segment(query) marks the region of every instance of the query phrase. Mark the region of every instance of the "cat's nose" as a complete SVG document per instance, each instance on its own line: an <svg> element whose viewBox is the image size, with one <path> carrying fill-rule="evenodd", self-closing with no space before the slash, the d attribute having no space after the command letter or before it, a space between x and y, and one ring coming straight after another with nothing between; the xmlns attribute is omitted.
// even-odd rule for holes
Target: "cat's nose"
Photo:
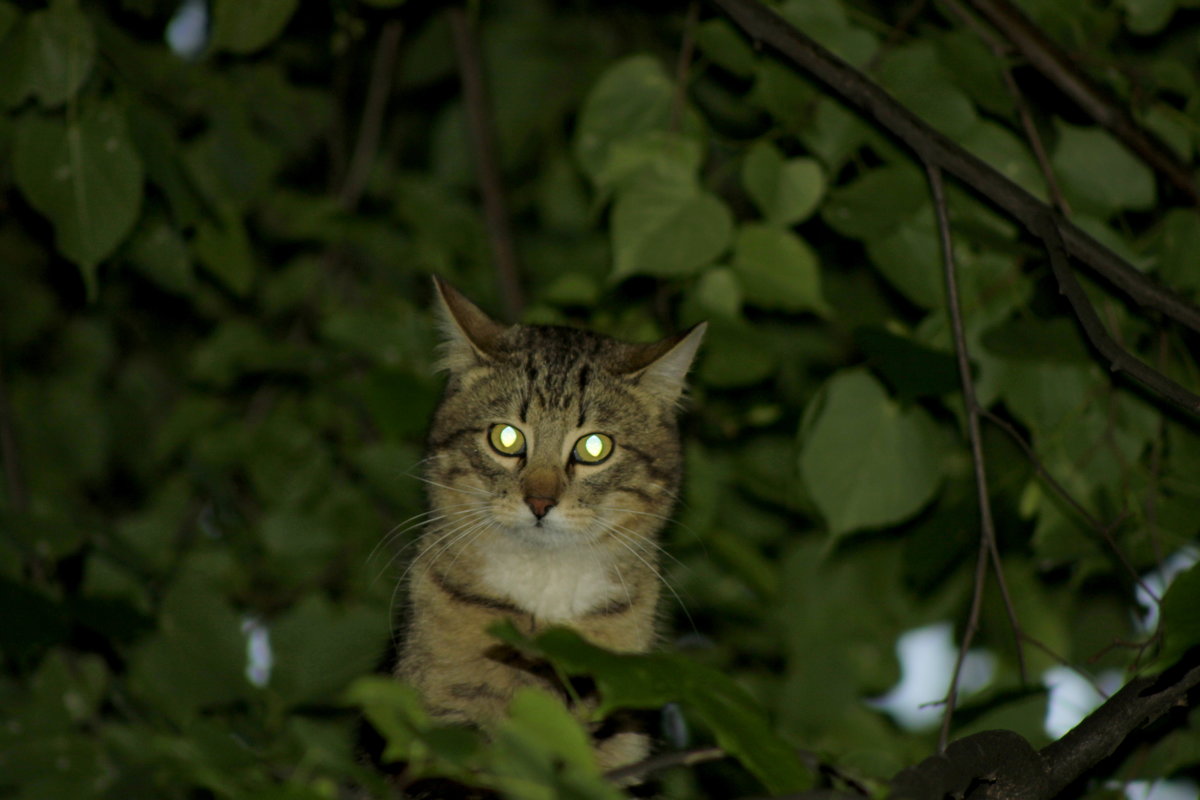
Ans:
<svg viewBox="0 0 1200 800"><path fill-rule="evenodd" d="M556 503L555 498L539 497L530 496L525 498L527 504L537 519L541 520Z"/></svg>

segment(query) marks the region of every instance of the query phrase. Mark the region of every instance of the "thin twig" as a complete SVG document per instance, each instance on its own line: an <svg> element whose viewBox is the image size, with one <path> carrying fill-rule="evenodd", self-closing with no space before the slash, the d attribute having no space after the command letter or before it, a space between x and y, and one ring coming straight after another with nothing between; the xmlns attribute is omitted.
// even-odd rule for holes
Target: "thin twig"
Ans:
<svg viewBox="0 0 1200 800"><path fill-rule="evenodd" d="M1144 506L1144 512L1148 534L1157 565L1161 572L1166 558L1160 541L1160 533L1158 523L1158 495L1161 490L1162 472L1162 457L1166 434L1166 415L1159 415L1157 433L1152 445L1150 465L1150 479ZM1157 370L1164 371L1167 362L1168 348L1167 331L1159 329L1158 339Z"/></svg>
<svg viewBox="0 0 1200 800"><path fill-rule="evenodd" d="M519 317L524 305L517 259L500 168L494 120L485 84L482 58L474 24L464 9L456 6L448 10L461 82L469 132L473 147L486 224L496 269L501 298L507 316L513 321Z"/></svg>
<svg viewBox="0 0 1200 800"><path fill-rule="evenodd" d="M1052 269L1061 291L1067 298L1086 336L1094 348L1107 359L1112 371L1124 371L1160 395L1194 414L1200 413L1200 397L1130 354L1119 346L1111 337L1070 268L1068 254L1061 235L1060 226L1064 221L1052 210L1041 224L1041 237L1046 245Z"/></svg>
<svg viewBox="0 0 1200 800"><path fill-rule="evenodd" d="M969 356L962 317L948 213L941 170L934 165L926 165L940 237L947 302L967 422L967 431L971 449L980 514L981 554L991 558L1012 628L1022 683L1026 682L1024 655L1020 637L1020 626L1007 587L996 541L995 530L987 483L986 466L979 423L978 405L975 395ZM970 643L965 635L963 643L958 654L943 719L941 744L943 749L948 742L948 733L957 693L957 683ZM978 625L979 585L972 606L972 618L968 631ZM976 580L982 584L977 569Z"/></svg>
<svg viewBox="0 0 1200 800"><path fill-rule="evenodd" d="M1067 659L1036 638L1023 631L1021 635L1022 639L1041 651L1062 666L1067 668L1086 680L1097 694L1106 701L1110 697L1109 693L1105 691L1094 677L1079 667L1074 665Z"/></svg>
<svg viewBox="0 0 1200 800"><path fill-rule="evenodd" d="M670 768L680 766L690 767L705 762L726 758L727 754L721 747L708 746L681 751L660 754L635 763L608 771L603 775L607 780L619 784L643 778L651 774Z"/></svg>
<svg viewBox="0 0 1200 800"><path fill-rule="evenodd" d="M884 57L895 47L908 32L909 28L921 14L927 4L928 0L913 0L900 14L896 22L888 28L887 36L864 66L864 72L868 74L875 74Z"/></svg>
<svg viewBox="0 0 1200 800"><path fill-rule="evenodd" d="M399 20L389 20L383 27L380 33L353 153L338 198L343 208L350 212L356 208L369 179L378 149L388 100L395 75L399 44L404 26Z"/></svg>
<svg viewBox="0 0 1200 800"><path fill-rule="evenodd" d="M1133 581L1153 598L1154 594L1146 585L1137 571L1117 543L1112 533L1124 520L1123 516L1106 525L1102 523L1087 510L1047 469L1031 445L1012 424L985 408L980 408L980 414L990 422L1005 432L1022 450L1040 478L1065 502L1081 517L1090 529L1099 535L1130 576Z"/></svg>
<svg viewBox="0 0 1200 800"><path fill-rule="evenodd" d="M676 83L670 111L669 132L676 133L680 131L686 106L688 76L694 55L695 43L695 29L698 23L699 7L699 0L691 0L685 17L681 43L676 65Z"/></svg>
<svg viewBox="0 0 1200 800"><path fill-rule="evenodd" d="M949 743L950 726L957 699L957 691L963 665L975 635L978 631L984 590L986 582L989 551L981 531L980 544L975 571L972 599L967 625L962 634L962 638L945 700L945 706L939 733L938 752L944 752Z"/></svg>
<svg viewBox="0 0 1200 800"><path fill-rule="evenodd" d="M934 164L1038 235L1050 208L977 157L933 129L870 80L756 0L714 0L746 33L765 44L827 86L831 92L910 148L925 163ZM1070 254L1140 304L1157 310L1200 333L1200 309L1152 280L1082 230L1064 221L1060 226L1061 236Z"/></svg>
<svg viewBox="0 0 1200 800"><path fill-rule="evenodd" d="M1044 180L1052 203L1066 216L1070 216L1073 212L1058 182L1043 141L1038 131L1027 103L1013 76L1011 68L1005 65L1002 72L1007 87L1014 100L1019 117Z"/></svg>
<svg viewBox="0 0 1200 800"><path fill-rule="evenodd" d="M1191 175L1191 169L1176 157L1173 150L1152 133L1138 124L1115 99L1089 79L1063 50L1051 40L1020 10L1006 0L969 0L972 6L1000 31L1037 70L1072 99L1099 124L1120 140L1127 149L1186 194L1193 204L1200 203L1200 191Z"/></svg>

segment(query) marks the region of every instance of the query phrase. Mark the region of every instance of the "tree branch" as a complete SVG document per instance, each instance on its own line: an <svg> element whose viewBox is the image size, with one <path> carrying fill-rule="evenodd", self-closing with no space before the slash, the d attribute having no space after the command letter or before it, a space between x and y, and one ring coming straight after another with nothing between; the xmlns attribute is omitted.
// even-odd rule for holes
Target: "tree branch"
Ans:
<svg viewBox="0 0 1200 800"><path fill-rule="evenodd" d="M676 65L676 83L672 99L669 122L669 129L673 134L681 130L687 95L687 81L694 54L695 44L695 29L698 21L699 9L699 0L691 0L685 17L680 47Z"/></svg>
<svg viewBox="0 0 1200 800"><path fill-rule="evenodd" d="M922 161L939 167L1038 235L1049 208L1042 202L954 142L928 126L869 79L805 35L756 0L712 0L750 36L766 44L825 84L832 93L908 146ZM1075 226L1064 222L1060 230L1066 249L1074 257L1143 306L1154 308L1193 330L1200 332L1200 309L1140 273L1133 266Z"/></svg>
<svg viewBox="0 0 1200 800"><path fill-rule="evenodd" d="M380 33L354 149L346 175L338 194L338 198L343 208L350 212L356 208L368 181L378 148L388 99L395 74L398 49L404 26L399 20L391 20L384 25Z"/></svg>
<svg viewBox="0 0 1200 800"><path fill-rule="evenodd" d="M1038 71L1077 103L1087 114L1121 141L1131 152L1186 194L1193 204L1200 204L1200 193L1191 175L1191 170L1176 157L1173 150L1152 133L1139 125L1109 93L1094 83L1076 67L1071 58L1051 40L1019 9L1006 0L968 0L974 8L999 30Z"/></svg>
<svg viewBox="0 0 1200 800"><path fill-rule="evenodd" d="M945 0L947 7L982 39L1002 66L1002 74L1006 87L1013 99L1018 116L1043 177L1052 204L1061 210L1065 216L1070 216L1072 211L1054 173L1049 157L1024 96L1013 75L1011 67L1007 62L1012 50L1011 46L966 9L959 0Z"/></svg>
<svg viewBox="0 0 1200 800"><path fill-rule="evenodd" d="M949 729L957 697L957 685L978 621L982 601L983 571L990 555L1013 632L1021 680L1024 684L1027 679L1020 627L1004 576L996 542L995 529L987 483L986 467L979 421L979 405L976 399L961 309L949 217L941 171L938 167L926 164L926 169L936 216L943 259L943 273L946 290L946 302L951 324L973 465L980 516L980 558L977 564L976 581L968 626L958 653L947 695L940 735L940 746L943 751L948 743Z"/></svg>
<svg viewBox="0 0 1200 800"><path fill-rule="evenodd" d="M1070 268L1065 246L1059 230L1064 223L1055 212L1048 210L1039 235L1046 244L1052 269L1061 292L1066 296L1083 331L1094 348L1108 360L1111 371L1125 371L1149 388L1194 414L1200 414L1200 397L1128 353L1112 339Z"/></svg>
<svg viewBox="0 0 1200 800"><path fill-rule="evenodd" d="M1048 785L1042 797L1051 799L1113 752L1133 733L1156 720L1178 704L1186 704L1187 694L1200 685L1200 648L1195 648L1175 665L1156 677L1134 679L1064 736L1042 749L1040 755L1046 770Z"/></svg>
<svg viewBox="0 0 1200 800"><path fill-rule="evenodd" d="M485 84L480 48L473 23L464 9L456 6L448 10L458 64L470 136L472 142L484 213L497 274L501 297L507 316L514 321L519 317L524 304L514 243L500 168L493 115Z"/></svg>

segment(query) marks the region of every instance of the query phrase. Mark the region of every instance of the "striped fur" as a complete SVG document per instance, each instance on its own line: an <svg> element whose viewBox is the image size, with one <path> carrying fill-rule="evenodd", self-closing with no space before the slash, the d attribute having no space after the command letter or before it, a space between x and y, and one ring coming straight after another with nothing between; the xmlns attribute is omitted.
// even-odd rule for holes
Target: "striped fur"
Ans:
<svg viewBox="0 0 1200 800"><path fill-rule="evenodd" d="M647 345L632 345L580 329L497 324L447 284L436 281L444 338L440 362L450 378L430 428L426 471L431 517L408 575L409 622L395 674L417 686L436 715L485 727L501 717L515 689L526 685L560 690L548 670L505 650L485 630L505 618L531 634L552 625L569 626L594 643L619 651L644 652L654 645L659 586L657 537L674 505L681 474L681 450L674 418L686 375L703 334L703 324L678 337ZM649 743L643 734L620 729L596 744L601 767L613 768L645 756ZM600 464L587 464L571 455L580 438L598 431L613 438L613 452ZM525 452L508 456L489 444L489 429L495 424L515 426L524 436Z"/></svg>

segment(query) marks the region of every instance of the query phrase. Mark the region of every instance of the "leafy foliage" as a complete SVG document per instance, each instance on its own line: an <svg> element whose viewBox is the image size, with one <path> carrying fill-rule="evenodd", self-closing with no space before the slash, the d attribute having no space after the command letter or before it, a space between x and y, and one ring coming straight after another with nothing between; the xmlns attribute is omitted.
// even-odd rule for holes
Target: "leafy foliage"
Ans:
<svg viewBox="0 0 1200 800"><path fill-rule="evenodd" d="M207 49L189 59L163 41L177 4L147 0L52 0L48 4L0 2L0 254L0 445L6 480L0 507L0 795L18 797L330 797L349 785L382 798L387 782L354 749L360 714L385 738L384 759L408 761L404 782L447 777L516 798L621 796L597 771L580 726L545 694L523 694L493 739L431 723L408 688L381 677L401 600L396 589L423 505L416 475L426 420L437 399L427 276L443 274L492 311L500 308L448 20L442 11L382 0L360 4L213 0ZM812 777L793 747L828 765L821 778L875 786L934 751L934 733L904 728L872 704L900 678L894 643L905 630L967 617L979 524L929 190L912 157L704 6L693 29L679 10L523 1L484 5L478 22L530 321L578 324L643 341L706 318L711 322L685 421L689 477L662 568L674 594L663 654L618 657L558 632L521 645L600 685L605 707L664 708L666 748L718 743L731 759L660 774L666 797L728 797L805 787ZM1006 427L984 421L988 485L1030 679L1062 660L1086 674L1163 667L1200 643L1196 566L1162 594L1161 628L1144 627L1137 578L1196 548L1200 521L1200 439L1196 424L1097 364L1056 291L1045 255L985 202L957 186L949 200L973 378L980 400ZM789 0L776 6L786 19L870 75L929 123L1041 198L1050 194L997 58L972 28L934 3L906 22L890 3ZM1196 211L1164 180L1023 65L1014 73L1076 224L1187 299L1200 297ZM1200 142L1197 19L1182 3L1052 0L1024 10L1124 107L1190 164ZM999 726L1041 744L1047 695L1022 684L1006 608L990 588L976 642L995 659L991 683L956 717L955 736ZM1198 339L1136 309L1107 285L1085 285L1117 341L1195 390ZM1195 714L1094 775L1097 797L1105 780L1198 775ZM673 71L682 31L696 46L683 87ZM394 72L378 23L402 21Z"/></svg>

